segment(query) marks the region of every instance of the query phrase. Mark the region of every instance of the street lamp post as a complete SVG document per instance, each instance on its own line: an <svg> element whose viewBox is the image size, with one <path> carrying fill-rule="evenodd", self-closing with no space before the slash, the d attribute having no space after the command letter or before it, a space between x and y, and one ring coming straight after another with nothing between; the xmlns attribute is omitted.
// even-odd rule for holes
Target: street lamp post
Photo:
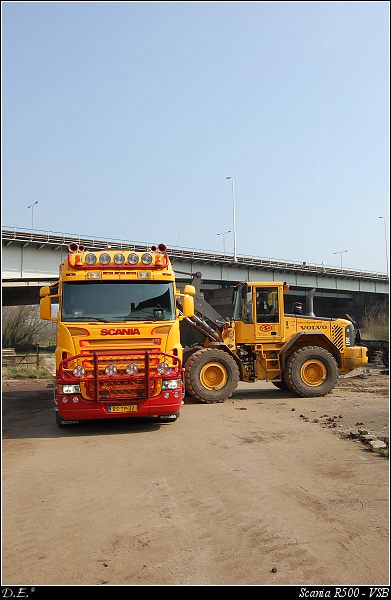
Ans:
<svg viewBox="0 0 391 600"><path fill-rule="evenodd" d="M31 239L33 236L33 214L34 206L39 202L37 201L32 204L33 205L28 206L29 210L31 207L32 211L32 218L31 235Z"/></svg>
<svg viewBox="0 0 391 600"><path fill-rule="evenodd" d="M341 266L341 270L342 268L342 254L348 252L348 250L344 250L346 251L336 252L333 253L335 254L340 254Z"/></svg>
<svg viewBox="0 0 391 600"><path fill-rule="evenodd" d="M223 237L223 242L224 256L225 258L225 237L224 239L225 234L229 233L232 231L230 230L227 231L222 233L217 233L217 235L222 235Z"/></svg>
<svg viewBox="0 0 391 600"><path fill-rule="evenodd" d="M384 220L385 242L386 258L386 263L387 275L389 274L388 263L388 258L387 241L386 223L386 221L385 217L380 216L379 218Z"/></svg>
<svg viewBox="0 0 391 600"><path fill-rule="evenodd" d="M235 218L235 210L234 191L234 180L232 176L229 176L225 178L228 179L232 179L232 187L233 207L233 225L234 245L234 262L237 262L236 251L236 237Z"/></svg>

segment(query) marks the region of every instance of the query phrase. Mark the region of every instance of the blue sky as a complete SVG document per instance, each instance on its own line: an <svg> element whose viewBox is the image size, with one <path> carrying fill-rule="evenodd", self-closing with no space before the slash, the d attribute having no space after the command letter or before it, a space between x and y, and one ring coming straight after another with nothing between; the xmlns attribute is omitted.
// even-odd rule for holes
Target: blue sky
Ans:
<svg viewBox="0 0 391 600"><path fill-rule="evenodd" d="M39 201L34 208L34 229L223 251L223 233L232 229L232 183L225 177L234 176L237 254L338 265L342 256L344 267L386 272L385 216L389 239L389 3L375 2L108 2L2 2L2 225L30 229L32 203ZM233 233L224 235L226 252L233 252Z"/></svg>

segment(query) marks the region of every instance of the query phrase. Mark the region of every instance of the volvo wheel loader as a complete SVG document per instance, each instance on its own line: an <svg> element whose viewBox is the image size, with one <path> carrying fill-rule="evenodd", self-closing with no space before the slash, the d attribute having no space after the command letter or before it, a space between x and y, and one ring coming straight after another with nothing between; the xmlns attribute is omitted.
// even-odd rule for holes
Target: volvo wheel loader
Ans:
<svg viewBox="0 0 391 600"><path fill-rule="evenodd" d="M290 287L280 282L242 282L235 287L233 295L233 315L231 320L222 318L200 295L201 273L196 273L192 282L196 290L194 299L196 312L193 317L187 319L191 326L204 335L204 341L184 350L183 361L185 372L185 384L187 392L197 399L206 403L222 402L230 397L235 390L239 381L252 382L263 380L270 382L282 390L287 390L304 397L316 397L328 394L336 385L339 374L345 374L367 363L366 347L355 345L355 334L353 325L349 320L321 317L316 317L313 310L313 299L316 289L310 290L306 300L306 314L302 314L302 306L295 304L291 315L284 311L284 292Z"/></svg>

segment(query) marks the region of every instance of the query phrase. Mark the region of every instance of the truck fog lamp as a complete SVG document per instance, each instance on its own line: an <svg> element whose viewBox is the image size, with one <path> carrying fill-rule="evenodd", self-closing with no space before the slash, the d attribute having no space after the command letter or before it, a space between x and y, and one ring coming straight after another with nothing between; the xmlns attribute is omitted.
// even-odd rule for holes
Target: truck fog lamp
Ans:
<svg viewBox="0 0 391 600"><path fill-rule="evenodd" d="M164 394L164 398L169 398L170 397L170 393L169 392L165 392Z"/></svg>
<svg viewBox="0 0 391 600"><path fill-rule="evenodd" d="M73 403L77 403L79 399L77 398L79 397L74 396L72 399Z"/></svg>
<svg viewBox="0 0 391 600"><path fill-rule="evenodd" d="M129 375L133 375L137 374L138 370L138 368L136 364L134 363L129 363L126 367L126 373Z"/></svg>
<svg viewBox="0 0 391 600"><path fill-rule="evenodd" d="M157 365L157 370L159 374L163 375L167 374L170 370L170 368L168 364L164 362L162 362Z"/></svg>
<svg viewBox="0 0 391 600"><path fill-rule="evenodd" d="M72 371L74 376L80 378L84 377L84 376L86 372L85 367L81 365L77 365Z"/></svg>
<svg viewBox="0 0 391 600"><path fill-rule="evenodd" d="M110 263L111 259L110 255L107 253L102 253L100 256L100 262L102 265L106 265Z"/></svg>
<svg viewBox="0 0 391 600"><path fill-rule="evenodd" d="M180 395L180 392L176 391L175 393L174 391L174 395L177 399Z"/></svg>
<svg viewBox="0 0 391 600"><path fill-rule="evenodd" d="M116 375L117 371L117 366L111 363L106 366L105 371L106 375L111 376L112 376Z"/></svg>
<svg viewBox="0 0 391 600"><path fill-rule="evenodd" d="M95 264L97 260L97 256L93 253L88 253L85 257L85 262L89 265L93 265Z"/></svg>
<svg viewBox="0 0 391 600"><path fill-rule="evenodd" d="M132 265L136 265L138 263L139 259L139 258L138 254L134 253L130 253L128 256L128 263Z"/></svg>
<svg viewBox="0 0 391 600"><path fill-rule="evenodd" d="M116 253L113 258L115 264L120 265L121 265L125 262L125 258L124 254L120 253Z"/></svg>
<svg viewBox="0 0 391 600"><path fill-rule="evenodd" d="M152 255L149 253L144 253L141 258L141 260L144 265L148 265L151 264L152 260Z"/></svg>

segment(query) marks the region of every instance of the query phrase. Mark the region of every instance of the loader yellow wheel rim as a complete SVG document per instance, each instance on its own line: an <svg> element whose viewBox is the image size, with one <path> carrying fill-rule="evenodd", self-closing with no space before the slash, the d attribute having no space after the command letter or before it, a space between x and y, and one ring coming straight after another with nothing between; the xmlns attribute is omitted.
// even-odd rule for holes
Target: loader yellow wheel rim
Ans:
<svg viewBox="0 0 391 600"><path fill-rule="evenodd" d="M323 362L319 360L314 359L310 359L303 364L301 368L301 378L303 382L307 385L312 386L318 386L322 384L326 379L327 375L327 370Z"/></svg>
<svg viewBox="0 0 391 600"><path fill-rule="evenodd" d="M225 368L221 363L215 362L210 362L204 366L201 370L200 375L200 380L202 384L206 389L211 390L220 390L227 382L228 377L227 372Z"/></svg>

